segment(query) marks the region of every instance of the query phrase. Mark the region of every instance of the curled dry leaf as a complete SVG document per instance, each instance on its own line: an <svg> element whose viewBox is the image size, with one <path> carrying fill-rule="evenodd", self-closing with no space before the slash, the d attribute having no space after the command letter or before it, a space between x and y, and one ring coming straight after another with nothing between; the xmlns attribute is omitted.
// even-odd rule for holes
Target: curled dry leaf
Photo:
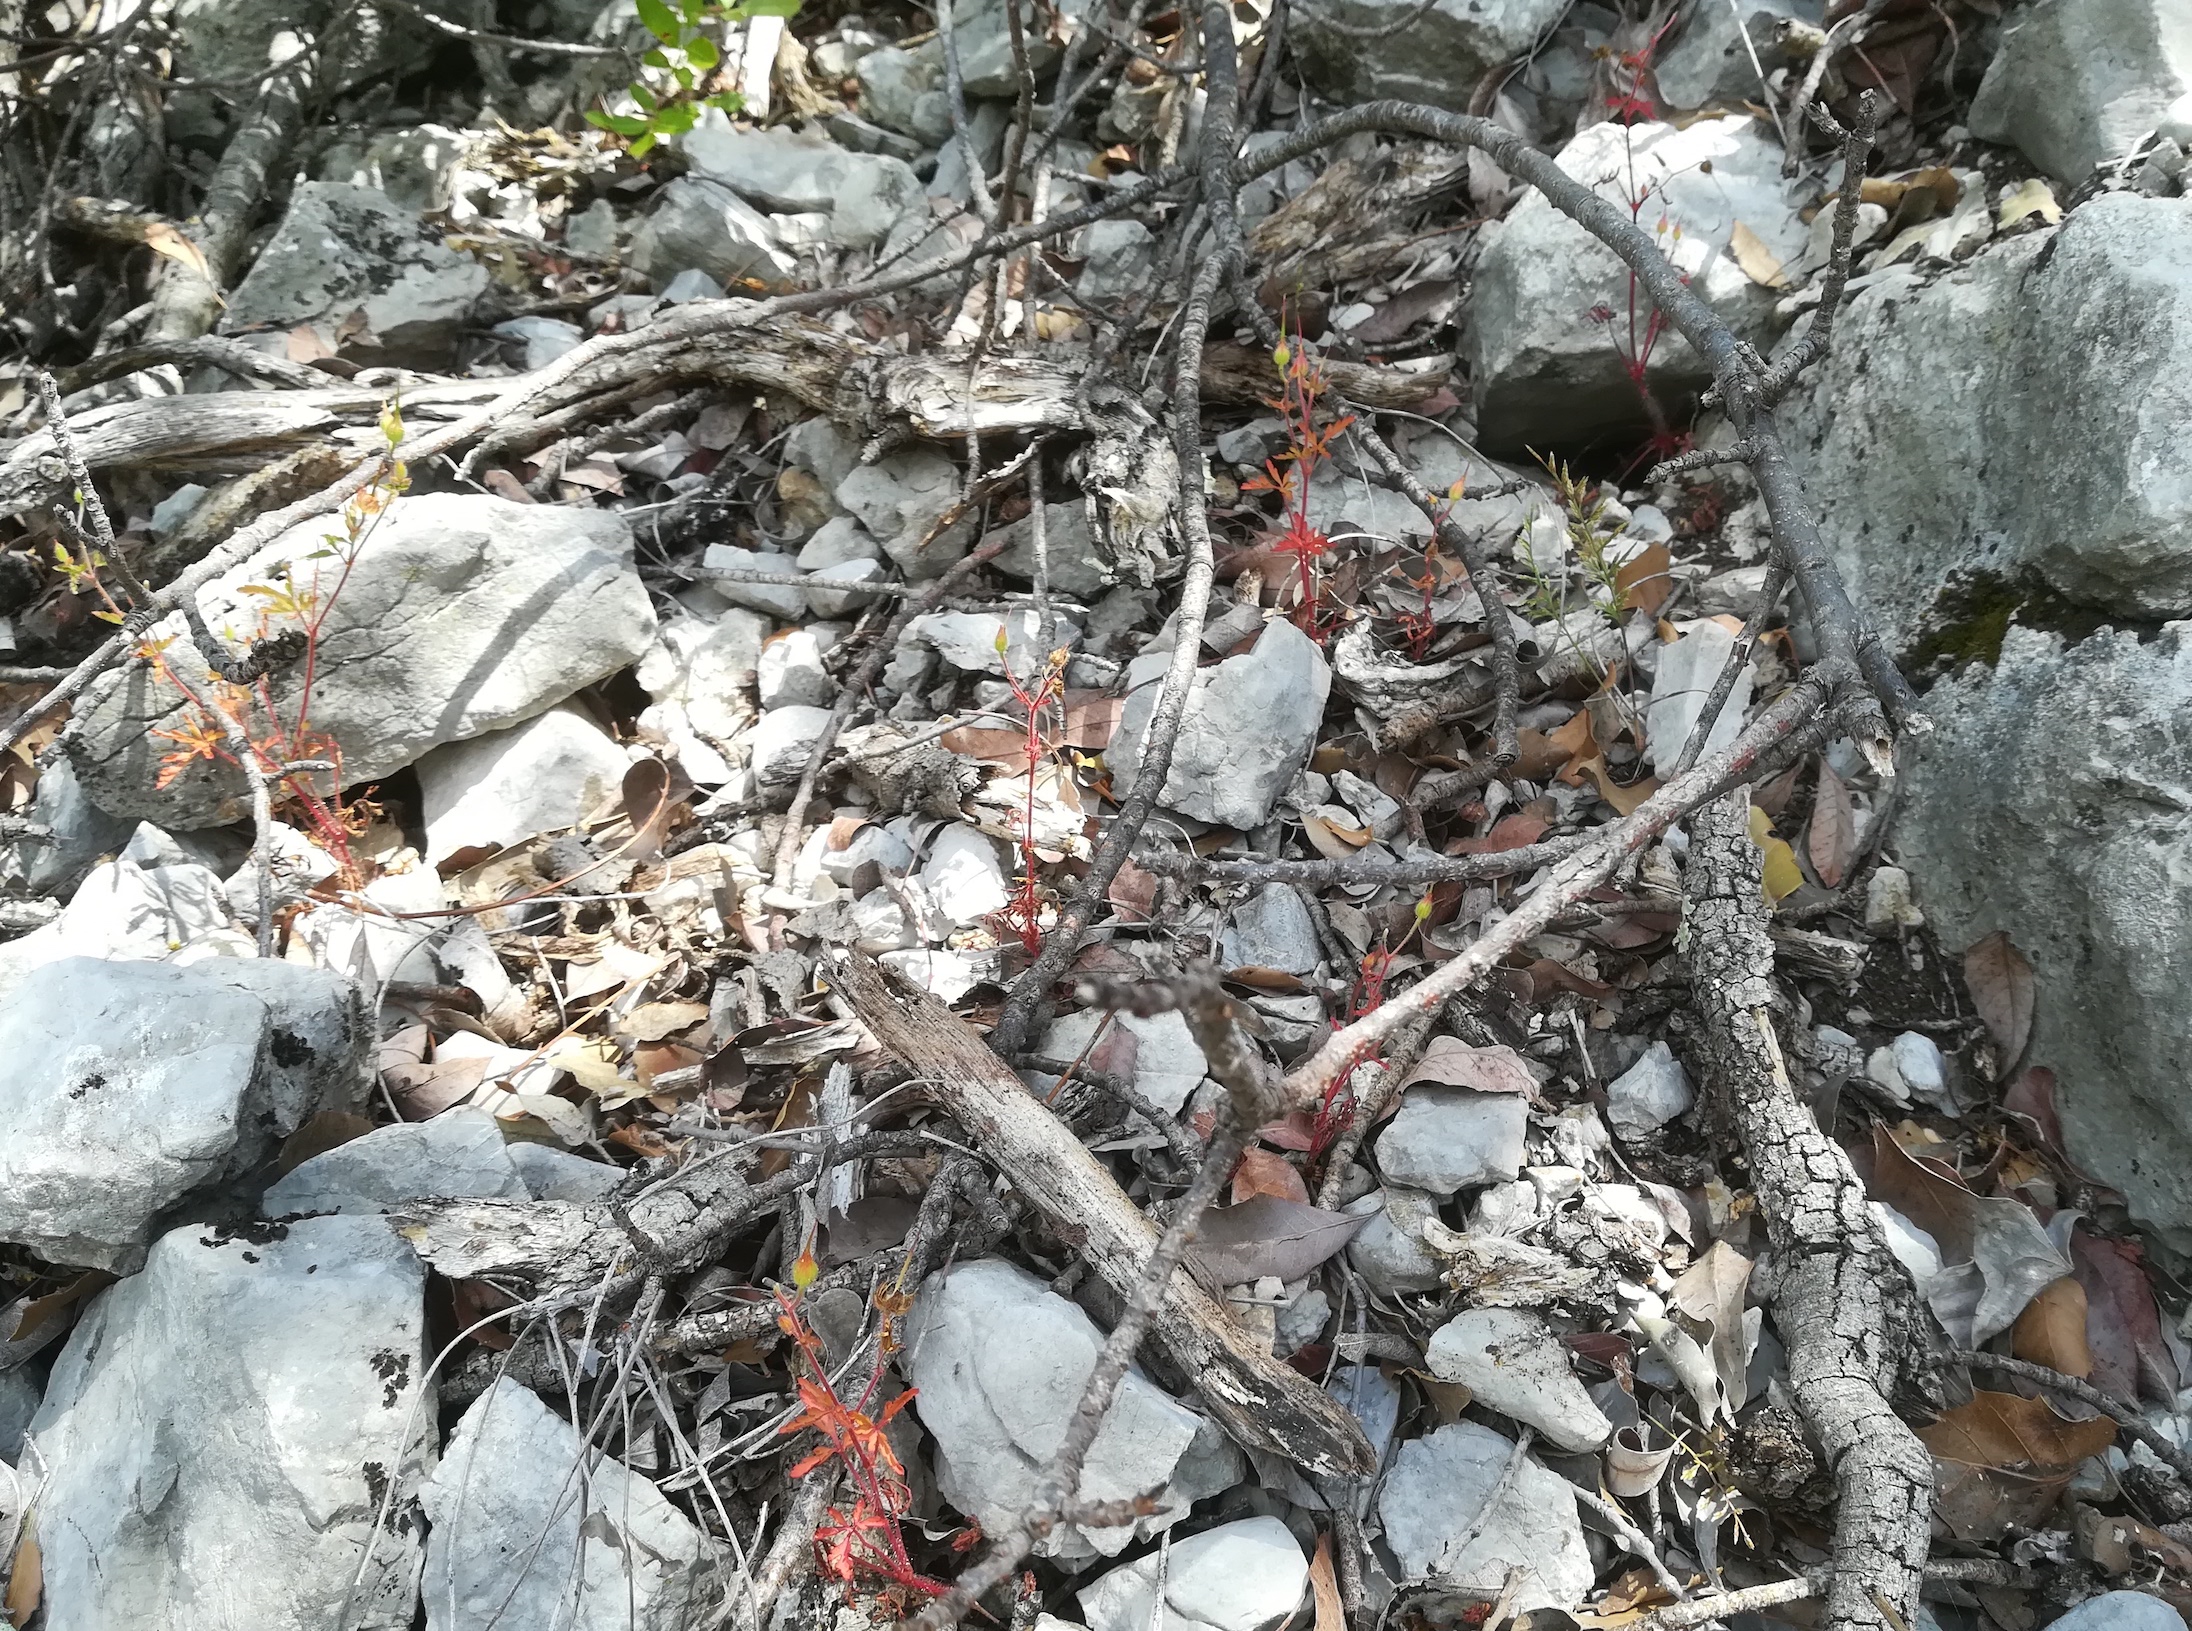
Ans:
<svg viewBox="0 0 2192 1631"><path fill-rule="evenodd" d="M1997 930L1972 945L1964 954L1965 981L1974 1004L2003 1055L2005 1064L2013 1063L2024 1053L2032 1026L2035 990L2033 967L2004 930Z"/></svg>
<svg viewBox="0 0 2192 1631"><path fill-rule="evenodd" d="M1659 1483L1677 1447L1648 1421L1618 1430L1606 1448L1607 1485L1616 1496L1627 1499L1643 1495Z"/></svg>

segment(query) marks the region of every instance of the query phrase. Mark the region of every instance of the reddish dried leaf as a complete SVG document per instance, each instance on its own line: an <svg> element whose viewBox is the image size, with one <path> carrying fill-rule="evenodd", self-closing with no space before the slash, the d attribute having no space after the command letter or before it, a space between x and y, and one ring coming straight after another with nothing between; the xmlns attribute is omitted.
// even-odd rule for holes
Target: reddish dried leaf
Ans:
<svg viewBox="0 0 2192 1631"><path fill-rule="evenodd" d="M1225 971L1225 980L1259 990L1282 994L1302 994L1310 989L1299 976L1283 970L1256 965L1248 965Z"/></svg>
<svg viewBox="0 0 2192 1631"><path fill-rule="evenodd" d="M1972 945L1964 955L1965 982L1977 1010L2003 1054L2005 1063L2013 1063L2025 1050L2032 1026L2035 991L2032 965L2005 931L1997 930Z"/></svg>
<svg viewBox="0 0 2192 1631"><path fill-rule="evenodd" d="M1108 746L1123 713L1126 699L1070 690L1064 697L1064 720L1061 744L1086 752L1101 752Z"/></svg>
<svg viewBox="0 0 2192 1631"><path fill-rule="evenodd" d="M1145 871L1129 860L1123 863L1107 890L1106 900L1130 922L1148 922L1152 920L1160 883L1158 875Z"/></svg>
<svg viewBox="0 0 2192 1631"><path fill-rule="evenodd" d="M1856 850L1854 811L1846 787L1822 757L1819 766L1806 850L1816 876L1827 889L1840 889Z"/></svg>
<svg viewBox="0 0 2192 1631"><path fill-rule="evenodd" d="M2130 1403L2145 1398L2163 1405L2171 1403L2180 1384L2175 1363L2161 1330L2159 1310L2136 1245L2095 1235L2081 1227L2072 1232L2071 1254L2078 1283L2084 1288L2088 1303L2087 1331L2094 1363L2089 1379L2109 1394Z"/></svg>
<svg viewBox="0 0 2192 1631"><path fill-rule="evenodd" d="M1231 1180L1232 1204L1239 1205L1258 1195L1266 1195L1307 1205L1310 1199L1306 1184L1298 1168L1273 1151L1252 1147L1244 1152Z"/></svg>
<svg viewBox="0 0 2192 1631"><path fill-rule="evenodd" d="M1215 1209L1206 1213L1190 1250L1219 1285L1235 1285L1272 1275L1282 1281L1300 1278L1337 1253L1368 1221L1368 1216L1338 1213L1264 1194L1237 1206Z"/></svg>
<svg viewBox="0 0 2192 1631"><path fill-rule="evenodd" d="M1308 1112L1296 1111L1281 1120L1266 1124L1258 1130L1258 1139L1284 1150L1306 1152L1314 1147L1314 1119ZM1208 1128L1200 1128L1204 1137L1210 1136Z"/></svg>
<svg viewBox="0 0 2192 1631"><path fill-rule="evenodd" d="M1468 855L1498 853L1525 847L1538 841L1550 825L1549 819L1533 813L1518 812L1504 816L1482 837L1455 840L1446 846L1446 853L1454 855Z"/></svg>
<svg viewBox="0 0 2192 1631"><path fill-rule="evenodd" d="M2031 1066L2023 1070L2004 1093L2002 1107L2005 1113L2019 1117L2030 1125L2044 1146L2058 1154L2062 1152L2062 1133L2055 1101L2056 1078L2052 1070L2041 1066Z"/></svg>
<svg viewBox="0 0 2192 1631"><path fill-rule="evenodd" d="M946 733L939 739L945 748L994 766L1012 775L1024 775L1030 767L1025 730L996 727L961 726Z"/></svg>

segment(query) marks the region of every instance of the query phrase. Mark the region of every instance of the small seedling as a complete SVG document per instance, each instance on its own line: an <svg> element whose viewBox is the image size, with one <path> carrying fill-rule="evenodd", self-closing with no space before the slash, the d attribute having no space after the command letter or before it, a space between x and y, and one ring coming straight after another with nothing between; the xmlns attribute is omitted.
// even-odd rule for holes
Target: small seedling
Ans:
<svg viewBox="0 0 2192 1631"><path fill-rule="evenodd" d="M1278 493L1286 509L1286 526L1275 548L1296 559L1298 596L1292 620L1321 646L1338 623L1338 615L1321 616L1315 561L1333 547L1330 539L1309 517L1309 489L1319 466L1330 458L1333 441L1353 422L1353 415L1343 415L1320 426L1316 408L1327 384L1307 347L1298 336L1291 342L1282 339L1272 354L1283 384L1279 396L1265 400L1285 421L1289 445L1243 483L1243 491Z"/></svg>
<svg viewBox="0 0 2192 1631"><path fill-rule="evenodd" d="M627 94L637 111L625 114L597 108L585 112L589 124L633 140L629 150L634 158L644 158L661 138L692 130L703 107L715 107L730 115L743 111L744 98L735 88L707 92L708 79L720 67L721 51L709 28L741 23L756 17L790 17L797 12L800 0L740 0L731 6L708 0L636 0L639 19L658 43L642 55L644 74L628 83Z"/></svg>

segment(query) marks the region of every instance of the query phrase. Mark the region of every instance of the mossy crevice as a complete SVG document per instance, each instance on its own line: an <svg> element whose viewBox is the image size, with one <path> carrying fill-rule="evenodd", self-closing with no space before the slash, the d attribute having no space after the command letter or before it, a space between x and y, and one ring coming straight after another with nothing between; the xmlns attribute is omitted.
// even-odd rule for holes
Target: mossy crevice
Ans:
<svg viewBox="0 0 2192 1631"><path fill-rule="evenodd" d="M2156 637L2167 620L2141 618L2071 599L2033 572L2010 576L1989 572L1972 572L1953 578L1936 600L1919 635L1906 654L1905 667L1919 686L1977 663L1992 668L1999 662L2006 636L2013 625L2058 635L2073 646L2106 628L2134 633L2143 643Z"/></svg>

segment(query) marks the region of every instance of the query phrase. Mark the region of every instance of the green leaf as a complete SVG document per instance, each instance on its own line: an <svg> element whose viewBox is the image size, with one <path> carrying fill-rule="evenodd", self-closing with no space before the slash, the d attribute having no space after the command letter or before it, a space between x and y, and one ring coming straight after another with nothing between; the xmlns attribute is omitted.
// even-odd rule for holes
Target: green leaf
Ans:
<svg viewBox="0 0 2192 1631"><path fill-rule="evenodd" d="M742 93L736 90L729 90L711 96L705 99L708 105L734 116L743 112L745 107L745 101Z"/></svg>
<svg viewBox="0 0 2192 1631"><path fill-rule="evenodd" d="M702 73L712 71L720 62L720 53L714 41L705 35L699 35L688 42L686 49L687 58L693 68Z"/></svg>
<svg viewBox="0 0 2192 1631"><path fill-rule="evenodd" d="M652 114L659 105L658 99L650 88L641 82L635 81L628 86L629 92L635 101L645 112Z"/></svg>
<svg viewBox="0 0 2192 1631"><path fill-rule="evenodd" d="M735 9L735 15L740 18L763 17L789 18L796 15L800 8L800 0L743 0Z"/></svg>
<svg viewBox="0 0 2192 1631"><path fill-rule="evenodd" d="M666 44L674 45L679 42L682 32L677 16L663 0L636 0L637 12L640 20L650 33Z"/></svg>
<svg viewBox="0 0 2192 1631"><path fill-rule="evenodd" d="M633 143L629 151L634 158L644 158L656 143L656 137L650 132Z"/></svg>
<svg viewBox="0 0 2192 1631"><path fill-rule="evenodd" d="M679 10L688 25L695 27L701 24L708 11L708 0L679 0Z"/></svg>
<svg viewBox="0 0 2192 1631"><path fill-rule="evenodd" d="M585 115L589 121L598 127L626 137L636 137L646 134L650 127L648 119L630 115L616 115L591 111Z"/></svg>
<svg viewBox="0 0 2192 1631"><path fill-rule="evenodd" d="M697 121L698 106L690 102L679 102L664 106L657 115L654 127L656 135L680 134L692 129Z"/></svg>
<svg viewBox="0 0 2192 1631"><path fill-rule="evenodd" d="M659 70L667 70L670 65L667 53L660 47L650 49L644 53L641 60L645 66Z"/></svg>
<svg viewBox="0 0 2192 1631"><path fill-rule="evenodd" d="M673 70L673 75L681 91L689 92L694 88L695 78L693 71L688 67L681 65Z"/></svg>

